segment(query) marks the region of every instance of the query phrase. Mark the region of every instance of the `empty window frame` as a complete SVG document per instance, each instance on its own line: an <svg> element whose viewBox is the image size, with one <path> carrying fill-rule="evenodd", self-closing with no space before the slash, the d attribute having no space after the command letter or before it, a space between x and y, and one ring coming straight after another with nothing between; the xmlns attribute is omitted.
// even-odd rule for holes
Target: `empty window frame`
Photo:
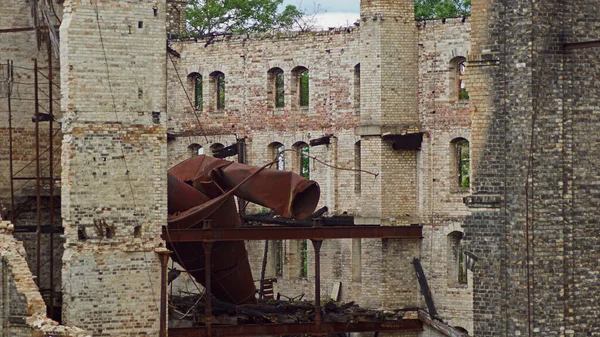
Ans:
<svg viewBox="0 0 600 337"><path fill-rule="evenodd" d="M454 161L453 166L453 174L455 177L456 184L459 189L466 189L470 187L470 148L469 143L466 139L462 138L457 138L452 141L451 146L454 153L453 158Z"/></svg>
<svg viewBox="0 0 600 337"><path fill-rule="evenodd" d="M213 106L217 111L225 110L225 75L221 72L217 71L212 73L211 72L210 80L212 88L211 87L212 92Z"/></svg>
<svg viewBox="0 0 600 337"><path fill-rule="evenodd" d="M203 104L203 84L202 75L195 72L188 75L188 82L190 86L191 91L193 94L193 104L195 110L202 110Z"/></svg>
<svg viewBox="0 0 600 337"><path fill-rule="evenodd" d="M296 67L293 71L295 91L297 94L297 101L299 107L309 107L310 96L309 89L310 85L309 80L309 70L304 67Z"/></svg>
<svg viewBox="0 0 600 337"><path fill-rule="evenodd" d="M269 89L268 93L271 101L274 107L279 108L283 108L285 105L284 75L284 71L279 68L273 68L268 72L269 84Z"/></svg>
<svg viewBox="0 0 600 337"><path fill-rule="evenodd" d="M469 95L466 86L465 78L466 64L466 59L461 56L452 59L450 63L450 73L451 91L450 93L451 97L451 101L462 100L469 100Z"/></svg>
<svg viewBox="0 0 600 337"><path fill-rule="evenodd" d="M354 189L355 193L360 194L361 192L361 142L359 141L355 143L354 148L354 170L355 168L354 175Z"/></svg>
<svg viewBox="0 0 600 337"><path fill-rule="evenodd" d="M467 100L470 98L465 84L464 77L465 72L466 68L466 62L467 61L463 60L458 64L458 82L459 100Z"/></svg>
<svg viewBox="0 0 600 337"><path fill-rule="evenodd" d="M466 260L461 246L461 242L463 237L463 233L458 231L454 231L447 235L447 244L448 250L447 255L448 259L447 263L448 279L448 285L453 286L467 283L467 275Z"/></svg>
<svg viewBox="0 0 600 337"><path fill-rule="evenodd" d="M268 241L269 247L269 253L268 264L269 274L276 277L283 277L284 261L285 256L284 245L285 241L281 240L272 240Z"/></svg>
<svg viewBox="0 0 600 337"><path fill-rule="evenodd" d="M294 152L295 156L294 165L294 172L295 172L305 178L310 180L310 156L309 158L310 149L308 144L304 142L299 142L294 145Z"/></svg>
<svg viewBox="0 0 600 337"><path fill-rule="evenodd" d="M214 156L215 153L224 148L224 145L220 143L215 143L210 146L210 155Z"/></svg>
<svg viewBox="0 0 600 337"><path fill-rule="evenodd" d="M308 240L301 240L300 243L300 277L307 277L308 275Z"/></svg>
<svg viewBox="0 0 600 337"><path fill-rule="evenodd" d="M362 271L361 258L362 253L361 242L361 238L356 238L352 240L351 263L352 282L361 282Z"/></svg>
<svg viewBox="0 0 600 337"><path fill-rule="evenodd" d="M354 107L355 111L359 111L360 107L360 64L357 64L354 68Z"/></svg>
<svg viewBox="0 0 600 337"><path fill-rule="evenodd" d="M187 147L189 156L192 157L205 154L204 153L204 148L200 145L196 143L193 143Z"/></svg>
<svg viewBox="0 0 600 337"><path fill-rule="evenodd" d="M274 168L278 170L285 170L285 146L282 144L278 142L274 142L269 145L269 150L270 160L277 161Z"/></svg>

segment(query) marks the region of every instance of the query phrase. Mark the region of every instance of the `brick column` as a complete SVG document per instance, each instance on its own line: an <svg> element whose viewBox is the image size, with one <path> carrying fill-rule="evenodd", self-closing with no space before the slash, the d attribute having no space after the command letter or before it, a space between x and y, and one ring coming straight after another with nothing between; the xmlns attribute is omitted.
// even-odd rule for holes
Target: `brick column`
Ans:
<svg viewBox="0 0 600 337"><path fill-rule="evenodd" d="M63 91L62 106L65 116L63 127L64 137L62 151L62 209L66 238L63 273L63 318L65 323L83 328L94 335L111 336L159 336L160 258L155 251L165 246L160 237L161 228L166 222L166 151L165 24L166 8L164 0L120 1L73 0L65 2L65 14L61 27L61 79Z"/></svg>
<svg viewBox="0 0 600 337"><path fill-rule="evenodd" d="M417 152L404 150L396 151L392 149L392 143L382 137L387 133L419 132L418 105L418 86L414 80L418 77L417 30L414 18L414 5L412 0L382 0L372 1L362 0L361 4L360 51L360 98L360 125L355 132L361 136L361 169L379 173L377 178L363 173L361 180L361 189L359 210L364 222L388 224L394 222L408 224L417 211ZM417 283L410 262L418 253L418 243L386 239L380 249L384 258L380 265L383 283L379 291L384 306L397 307L417 305Z"/></svg>

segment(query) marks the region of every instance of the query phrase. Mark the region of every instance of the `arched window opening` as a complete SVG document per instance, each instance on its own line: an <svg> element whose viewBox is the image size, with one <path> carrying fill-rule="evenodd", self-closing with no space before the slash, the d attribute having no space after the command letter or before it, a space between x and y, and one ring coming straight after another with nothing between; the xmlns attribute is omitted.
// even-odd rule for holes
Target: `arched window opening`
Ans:
<svg viewBox="0 0 600 337"><path fill-rule="evenodd" d="M284 93L285 95L284 86L284 73L282 69L278 68L274 68L269 71L269 89L268 93L270 97L270 100L276 108L281 108L285 106L285 102Z"/></svg>
<svg viewBox="0 0 600 337"><path fill-rule="evenodd" d="M469 100L469 95L465 81L466 63L466 58L461 56L456 57L450 61L450 75L451 91L450 93L451 97L451 101L462 100Z"/></svg>
<svg viewBox="0 0 600 337"><path fill-rule="evenodd" d="M360 107L360 64L357 64L354 68L354 107L355 111L359 111Z"/></svg>
<svg viewBox="0 0 600 337"><path fill-rule="evenodd" d="M297 94L297 102L300 107L308 107L310 98L309 91L309 70L304 67L296 67L293 71L294 78L294 82L295 90Z"/></svg>
<svg viewBox="0 0 600 337"><path fill-rule="evenodd" d="M299 142L294 145L294 151L295 149L294 156L295 160L294 161L294 171L298 174L307 179L310 179L310 170L309 145L304 142Z"/></svg>
<svg viewBox="0 0 600 337"><path fill-rule="evenodd" d="M454 160L453 174L455 175L456 186L460 189L466 189L470 187L470 150L469 143L466 139L462 138L458 138L452 141L452 146L454 154L453 156Z"/></svg>
<svg viewBox="0 0 600 337"><path fill-rule="evenodd" d="M198 110L202 110L203 104L203 87L202 75L195 72L188 75L188 82L190 86L191 91L193 94L193 99L194 109Z"/></svg>
<svg viewBox="0 0 600 337"><path fill-rule="evenodd" d="M212 89L212 99L214 100L213 107L217 110L223 110L225 107L225 75L221 72L217 71L212 73L210 77Z"/></svg>
<svg viewBox="0 0 600 337"><path fill-rule="evenodd" d="M224 148L224 145L220 143L215 143L210 146L210 153L213 157L215 153Z"/></svg>
<svg viewBox="0 0 600 337"><path fill-rule="evenodd" d="M465 72L466 68L466 61L462 60L458 65L458 79L459 99L462 100L467 100L470 98L465 84L464 77Z"/></svg>
<svg viewBox="0 0 600 337"><path fill-rule="evenodd" d="M189 156L192 157L205 154L204 153L204 148L200 145L196 143L193 143L187 147Z"/></svg>
<svg viewBox="0 0 600 337"><path fill-rule="evenodd" d="M467 273L466 260L461 246L461 242L463 238L463 233L458 231L454 231L447 235L447 242L448 250L447 255L448 259L447 263L448 279L448 285L455 286L467 283Z"/></svg>
<svg viewBox="0 0 600 337"><path fill-rule="evenodd" d="M285 152L283 152L285 149L284 145L278 142L274 142L269 145L269 150L270 160L277 160L277 164L276 162L275 167L277 170L285 170Z"/></svg>

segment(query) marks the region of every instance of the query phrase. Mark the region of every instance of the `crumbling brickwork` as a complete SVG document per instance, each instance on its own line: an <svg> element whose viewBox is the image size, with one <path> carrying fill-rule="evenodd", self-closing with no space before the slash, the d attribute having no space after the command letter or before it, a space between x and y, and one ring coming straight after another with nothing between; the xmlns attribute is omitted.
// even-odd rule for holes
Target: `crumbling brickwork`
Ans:
<svg viewBox="0 0 600 337"><path fill-rule="evenodd" d="M24 243L29 267L44 290L45 300L50 301L49 291L51 283L57 295L60 293L61 282L60 278L62 250L62 241L56 234L53 239L54 257L52 283L50 279L50 239L48 234L41 235L40 269L38 274L36 263L37 259L37 234L24 232L26 226L37 226L36 173L36 125L33 121L36 109L36 86L37 88L37 111L42 114L52 113L56 119L60 119L60 79L56 76L59 71L58 56L55 52L48 55L48 35L43 27L38 35L33 28L36 13L40 27L46 26L46 21L42 15L42 11L47 9L44 4L38 2L36 8L33 2L8 2L0 8L0 53L2 57L0 64L0 139L2 145L0 149L0 210L4 215L14 219L13 223L16 228L16 238ZM55 179L54 195L60 194L60 146L62 138L58 121L44 121L39 123L39 177L49 178L53 169L52 175ZM49 208L51 183L49 179L42 179L40 183L40 215L42 227L50 225ZM52 15L50 20L55 24L62 16L62 5L55 1L50 1L57 16ZM11 206L11 140L12 142L12 174L16 179L12 181L14 189L14 214L10 214ZM53 225L61 225L60 212L56 212ZM60 210L60 198L55 196L54 210ZM55 296L55 303L59 304L61 296ZM12 128L12 137L10 137L9 124ZM34 66L37 59L37 74ZM55 75L50 82L51 72ZM54 141L50 144L50 134Z"/></svg>
<svg viewBox="0 0 600 337"><path fill-rule="evenodd" d="M46 318L46 306L34 281L26 260L26 252L22 243L13 238L14 225L7 221L0 221L0 228L0 314L0 332L7 336L18 337L56 336L63 337L89 337L81 329L58 325L58 323Z"/></svg>
<svg viewBox="0 0 600 337"><path fill-rule="evenodd" d="M161 265L157 252L165 248L160 236L162 225L166 224L166 108L164 56L166 52L164 41L166 7L164 1L93 1L65 1L65 13L61 28L61 62L62 106L64 113L62 159L62 211L66 240L63 261L63 322L81 327L96 336L159 336L160 279Z"/></svg>

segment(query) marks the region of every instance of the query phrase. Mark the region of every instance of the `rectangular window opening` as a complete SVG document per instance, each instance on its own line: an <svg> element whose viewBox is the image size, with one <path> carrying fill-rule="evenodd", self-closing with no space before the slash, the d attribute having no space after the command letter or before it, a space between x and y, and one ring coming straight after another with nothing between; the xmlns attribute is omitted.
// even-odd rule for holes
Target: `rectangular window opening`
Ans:
<svg viewBox="0 0 600 337"><path fill-rule="evenodd" d="M302 240L300 246L300 250L301 264L300 277L307 277L308 275L308 240Z"/></svg>
<svg viewBox="0 0 600 337"><path fill-rule="evenodd" d="M275 85L275 100L276 106L277 108L281 108L285 106L284 91L284 72L280 72L276 74Z"/></svg>
<svg viewBox="0 0 600 337"><path fill-rule="evenodd" d="M300 90L299 99L299 105L302 107L308 107L309 105L309 74L308 70L304 70L306 71L301 72L299 76L300 77L299 92Z"/></svg>
<svg viewBox="0 0 600 337"><path fill-rule="evenodd" d="M351 262L352 280L354 282L361 282L362 275L361 256L362 252L361 243L361 238L352 239Z"/></svg>

